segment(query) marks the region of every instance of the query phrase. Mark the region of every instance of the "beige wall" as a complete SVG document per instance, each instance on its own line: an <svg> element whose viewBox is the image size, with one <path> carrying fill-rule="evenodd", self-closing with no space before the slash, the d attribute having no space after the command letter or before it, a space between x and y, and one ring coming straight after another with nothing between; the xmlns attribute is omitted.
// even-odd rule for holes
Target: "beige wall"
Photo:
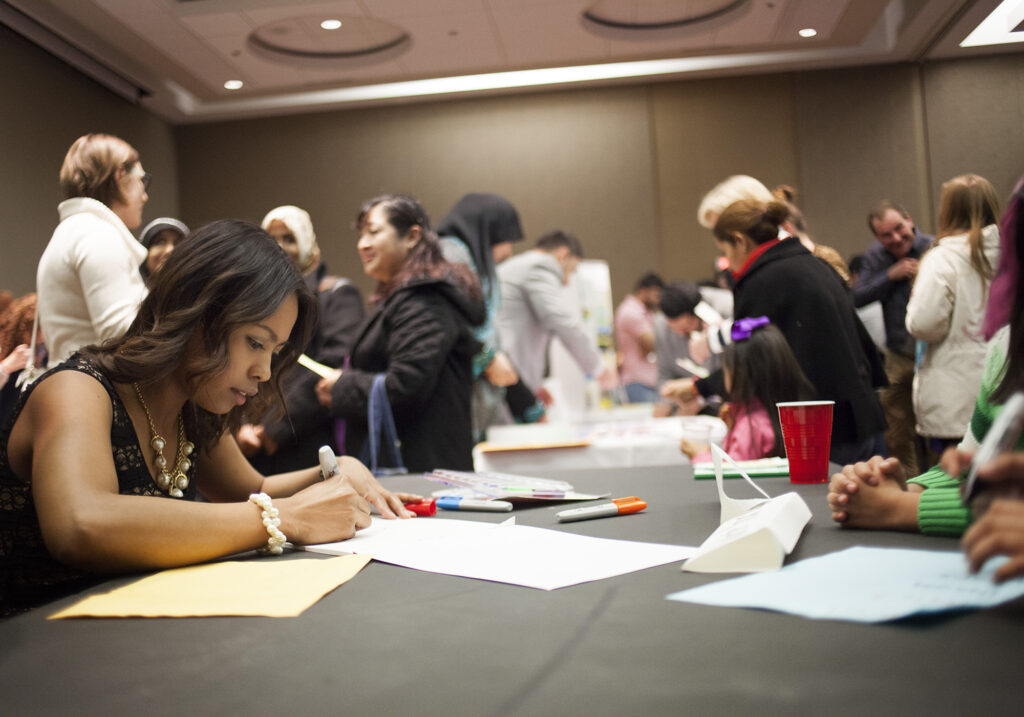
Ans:
<svg viewBox="0 0 1024 717"><path fill-rule="evenodd" d="M143 164L153 177L146 217L178 213L176 149L171 128L164 122L128 103L0 25L0 131L0 217L3 223L3 241L0 251L0 290L9 290L18 295L34 291L37 262L57 222L57 204L61 200L57 176L67 148L78 136L90 132L107 132L124 138L138 150Z"/></svg>
<svg viewBox="0 0 1024 717"><path fill-rule="evenodd" d="M695 213L703 192L730 173L751 173L772 186L784 182L797 186L812 234L848 257L871 243L863 218L871 204L887 196L905 204L924 229L933 229L940 183L968 170L987 176L1005 198L1024 166L1024 53L921 65L899 65L559 91L395 106L169 128L0 27L0 87L6 102L0 125L5 172L0 173L0 203L6 230L0 261L0 286L20 293L32 289L35 264L54 226L58 197L56 177L66 146L83 131L110 131L135 143L154 178L146 219L173 213L193 225L224 216L258 221L272 205L295 202L311 211L330 268L369 288L356 260L351 222L361 200L388 190L417 195L436 221L466 191L493 191L505 195L519 207L529 242L555 226L579 234L588 256L610 260L616 302L640 273L653 267L667 278L702 278L710 274L715 253L709 234L696 223Z"/></svg>
<svg viewBox="0 0 1024 717"><path fill-rule="evenodd" d="M333 272L348 276L365 288L371 286L358 265L352 221L362 201L383 192L408 192L420 199L436 224L460 196L471 191L492 191L507 197L519 210L527 240L516 247L521 251L542 233L557 227L578 234L588 257L614 258L616 287L624 290L637 274L659 266L655 181L645 86L397 106L380 109L316 114L283 119L255 120L178 128L177 135L182 181L182 208L188 218L202 221L225 215L259 221L267 210L279 204L296 203L311 212L324 256Z"/></svg>

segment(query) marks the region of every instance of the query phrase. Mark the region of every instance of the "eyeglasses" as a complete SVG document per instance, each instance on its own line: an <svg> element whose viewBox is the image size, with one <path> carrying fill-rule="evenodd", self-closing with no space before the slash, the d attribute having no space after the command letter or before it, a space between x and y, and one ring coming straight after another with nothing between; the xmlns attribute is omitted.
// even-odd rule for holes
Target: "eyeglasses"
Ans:
<svg viewBox="0 0 1024 717"><path fill-rule="evenodd" d="M140 177L144 190L148 191L151 182L152 176L150 173L141 171L141 165L137 163L133 165L133 166L129 173L129 174Z"/></svg>

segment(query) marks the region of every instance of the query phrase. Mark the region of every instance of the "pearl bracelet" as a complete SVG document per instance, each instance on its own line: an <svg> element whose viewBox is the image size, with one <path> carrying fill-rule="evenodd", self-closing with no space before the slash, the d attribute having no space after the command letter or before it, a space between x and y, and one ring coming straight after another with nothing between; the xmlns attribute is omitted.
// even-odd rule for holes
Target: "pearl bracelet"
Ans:
<svg viewBox="0 0 1024 717"><path fill-rule="evenodd" d="M249 501L261 508L262 512L262 521L269 535L267 545L259 549L260 553L278 555L283 552L283 547L286 542L286 537L279 528L280 523L279 512L272 504L271 498L265 493L261 492L249 495Z"/></svg>

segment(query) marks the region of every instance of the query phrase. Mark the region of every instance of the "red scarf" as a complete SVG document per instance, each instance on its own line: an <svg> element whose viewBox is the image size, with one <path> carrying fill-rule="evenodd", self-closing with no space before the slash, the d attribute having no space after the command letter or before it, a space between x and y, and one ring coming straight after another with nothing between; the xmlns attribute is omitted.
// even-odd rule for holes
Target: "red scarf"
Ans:
<svg viewBox="0 0 1024 717"><path fill-rule="evenodd" d="M768 241L760 245L750 253L744 263L739 269L732 272L734 281L738 281L749 269L753 262L772 247L781 242L782 239L777 238Z"/></svg>

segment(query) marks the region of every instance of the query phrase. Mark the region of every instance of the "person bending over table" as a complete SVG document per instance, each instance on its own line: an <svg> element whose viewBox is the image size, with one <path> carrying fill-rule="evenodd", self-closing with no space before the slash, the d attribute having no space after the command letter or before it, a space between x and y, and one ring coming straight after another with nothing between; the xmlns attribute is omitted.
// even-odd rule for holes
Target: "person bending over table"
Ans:
<svg viewBox="0 0 1024 717"><path fill-rule="evenodd" d="M293 364L307 342L316 320L317 301L275 241L255 226L234 220L212 223L184 240L157 275L151 290L124 338L86 347L31 386L0 433L0 614L11 614L79 590L100 579L97 573L120 573L188 565L259 547L279 554L285 541L314 543L346 539L370 523L370 502L387 518L411 516L402 503L418 496L386 492L357 460L342 458L340 475L322 481L318 467L265 478L248 465L231 433L246 416L259 413L280 394L280 372Z"/></svg>

